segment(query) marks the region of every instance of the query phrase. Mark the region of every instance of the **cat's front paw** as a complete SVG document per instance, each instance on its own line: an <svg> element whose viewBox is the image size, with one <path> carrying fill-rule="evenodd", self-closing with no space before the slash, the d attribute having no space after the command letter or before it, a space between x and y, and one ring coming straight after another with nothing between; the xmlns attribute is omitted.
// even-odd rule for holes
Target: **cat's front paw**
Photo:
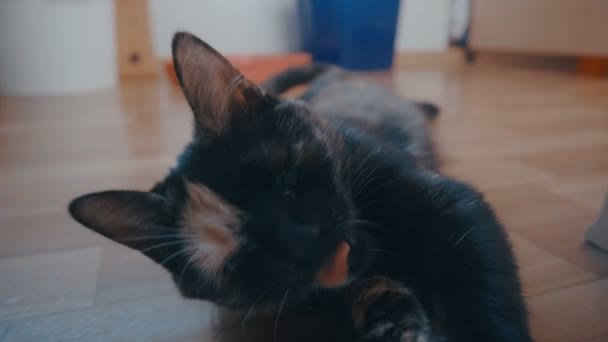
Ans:
<svg viewBox="0 0 608 342"><path fill-rule="evenodd" d="M360 342L431 342L428 332L422 329L411 327L403 327L396 323L384 323L372 328L357 340Z"/></svg>
<svg viewBox="0 0 608 342"><path fill-rule="evenodd" d="M353 307L353 319L356 327L359 332L359 341L364 342L431 342L431 329L426 313L410 289L403 287L391 280L380 277L374 277L357 286L357 294L354 298Z"/></svg>
<svg viewBox="0 0 608 342"><path fill-rule="evenodd" d="M363 335L359 338L358 342L431 342L431 339L428 327L412 326L404 325L399 322L383 322L369 328L369 330L363 332Z"/></svg>

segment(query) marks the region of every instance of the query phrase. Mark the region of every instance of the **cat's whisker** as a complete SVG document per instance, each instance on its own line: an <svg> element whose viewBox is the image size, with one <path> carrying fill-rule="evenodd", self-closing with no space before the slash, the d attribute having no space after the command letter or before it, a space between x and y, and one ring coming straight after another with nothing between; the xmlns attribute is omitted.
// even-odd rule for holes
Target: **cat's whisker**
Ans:
<svg viewBox="0 0 608 342"><path fill-rule="evenodd" d="M154 226L154 231L165 232L175 233L179 232L179 228L175 227L168 227L156 226L155 228Z"/></svg>
<svg viewBox="0 0 608 342"><path fill-rule="evenodd" d="M376 173L384 167L386 166L386 163L382 161L378 161L376 167L371 171L367 177L370 178Z"/></svg>
<svg viewBox="0 0 608 342"><path fill-rule="evenodd" d="M375 204L383 202L383 199L377 199L368 202L364 204L359 206L357 209L360 210Z"/></svg>
<svg viewBox="0 0 608 342"><path fill-rule="evenodd" d="M362 193L366 186L367 186L375 180L380 179L380 177L379 176L375 176L367 179L366 182L359 187L356 192L353 196L353 199L356 200L361 193Z"/></svg>
<svg viewBox="0 0 608 342"><path fill-rule="evenodd" d="M379 162L366 176L366 177L370 177L371 176L379 169L386 165L382 162Z"/></svg>
<svg viewBox="0 0 608 342"><path fill-rule="evenodd" d="M352 197L355 201L358 197L362 192L369 184L375 180L379 179L380 177L375 175L381 168L385 166L385 163L381 162L380 162L365 176L363 178L362 184L360 184L356 183L352 185L351 190L351 194L354 193Z"/></svg>
<svg viewBox="0 0 608 342"><path fill-rule="evenodd" d="M353 182L352 186L352 190L357 190L355 189L359 188L358 186L359 182L359 178L365 174L368 169L366 168L364 168L357 176L357 177ZM362 178L365 179L365 177Z"/></svg>
<svg viewBox="0 0 608 342"><path fill-rule="evenodd" d="M371 194L387 186L397 182L400 180L398 179L394 179L390 181L388 181L371 190L366 193ZM382 199L377 199L363 204L356 208L360 210L367 207L373 204L379 203L383 201Z"/></svg>
<svg viewBox="0 0 608 342"><path fill-rule="evenodd" d="M154 245L151 246L143 249L141 251L142 253L155 249L167 246L170 246L179 244L183 244L187 241L184 239L179 239L181 240L167 242Z"/></svg>
<svg viewBox="0 0 608 342"><path fill-rule="evenodd" d="M472 227L466 231L456 242L453 246L453 248L454 248L464 240L466 236L470 234L473 231L474 227Z"/></svg>
<svg viewBox="0 0 608 342"><path fill-rule="evenodd" d="M363 162L358 164L356 169L354 170L350 173L351 179L350 178L351 182L353 180L355 175L357 175L363 165L363 164L367 158L371 156L371 152L364 158ZM348 161L350 162L349 164L353 162L352 159Z"/></svg>
<svg viewBox="0 0 608 342"><path fill-rule="evenodd" d="M367 195L371 195L372 194L379 190L384 188L399 181L398 179L394 179L392 180L391 180L379 185L373 189L370 190L365 192Z"/></svg>
<svg viewBox="0 0 608 342"><path fill-rule="evenodd" d="M178 238L189 237L185 234L180 233L178 234L163 234L155 235L141 236L129 238L120 239L120 241L130 241L151 240L157 239L172 238Z"/></svg>
<svg viewBox="0 0 608 342"><path fill-rule="evenodd" d="M351 187L354 187L355 184L357 184L358 179L361 175L363 173L362 169L369 158L371 158L372 155L375 154L375 151L371 151L363 160L359 165L357 169L357 170L352 174L357 176L352 180L351 184Z"/></svg>
<svg viewBox="0 0 608 342"><path fill-rule="evenodd" d="M248 319L253 312L255 307L270 290L266 290L260 297L259 296L256 300L252 305L248 311L246 313L243 318L242 325L242 329L243 333L245 331L246 323Z"/></svg>
<svg viewBox="0 0 608 342"><path fill-rule="evenodd" d="M173 254L166 258L161 262L159 264L160 266L164 266L164 264L181 254L185 253L191 250L189 249L183 249Z"/></svg>
<svg viewBox="0 0 608 342"><path fill-rule="evenodd" d="M281 314L289 292L289 286L286 290L285 295L284 295L281 303L278 310L277 316L274 323L274 341L276 342L277 340L278 327L279 319Z"/></svg>
<svg viewBox="0 0 608 342"><path fill-rule="evenodd" d="M178 281L179 286L181 287L182 285L183 278L187 269L199 256L199 251L195 251L188 259L183 268L180 274Z"/></svg>
<svg viewBox="0 0 608 342"><path fill-rule="evenodd" d="M381 189L386 187L387 186L395 183L401 180L399 179L394 179L389 181L388 181L369 191L370 194Z"/></svg>

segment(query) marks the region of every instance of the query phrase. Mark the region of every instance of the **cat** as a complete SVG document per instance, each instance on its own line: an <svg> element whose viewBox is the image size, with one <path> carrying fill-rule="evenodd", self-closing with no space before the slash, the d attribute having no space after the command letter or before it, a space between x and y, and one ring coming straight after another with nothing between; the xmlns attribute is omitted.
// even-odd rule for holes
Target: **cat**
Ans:
<svg viewBox="0 0 608 342"><path fill-rule="evenodd" d="M245 310L280 310L328 300L343 306L358 341L531 341L517 269L505 232L482 195L468 185L441 175L426 123L439 112L433 104L408 102L386 89L331 66L313 65L288 70L267 81L260 87L248 80L217 51L190 33L176 33L172 45L174 65L181 88L194 114L194 135L167 176L149 191L113 190L84 195L71 201L68 212L81 224L117 242L142 252L168 270L183 297L208 300L224 307ZM309 88L295 100L278 96L290 87L309 82Z"/></svg>

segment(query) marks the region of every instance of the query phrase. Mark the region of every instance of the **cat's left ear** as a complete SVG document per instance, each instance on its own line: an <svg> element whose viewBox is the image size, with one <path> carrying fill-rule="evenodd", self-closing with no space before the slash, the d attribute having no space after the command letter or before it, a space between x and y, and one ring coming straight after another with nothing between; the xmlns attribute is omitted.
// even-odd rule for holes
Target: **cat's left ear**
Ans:
<svg viewBox="0 0 608 342"><path fill-rule="evenodd" d="M198 127L212 133L221 133L227 128L230 122L237 115L250 111L260 104L264 97L262 90L252 82L248 80L227 60L218 52L206 43L191 34L180 32L175 35L172 44L173 61L178 80L185 96L194 114Z"/></svg>
<svg viewBox="0 0 608 342"><path fill-rule="evenodd" d="M85 195L74 199L69 206L69 212L76 221L96 232L112 240L134 249L138 250L157 262L161 262L169 255L177 250L177 243L170 244L166 242L176 239L177 232L171 233L171 219L167 212L166 198L153 193L134 191L105 191ZM166 244L161 248L152 248L162 243Z"/></svg>

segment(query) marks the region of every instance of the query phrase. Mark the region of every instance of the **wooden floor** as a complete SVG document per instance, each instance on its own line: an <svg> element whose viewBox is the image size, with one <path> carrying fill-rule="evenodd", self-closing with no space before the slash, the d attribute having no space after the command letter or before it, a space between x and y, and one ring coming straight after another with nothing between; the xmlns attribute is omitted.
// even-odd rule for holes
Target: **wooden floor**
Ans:
<svg viewBox="0 0 608 342"><path fill-rule="evenodd" d="M49 98L0 98L0 341L206 341L253 340L255 323L237 324L244 334L218 333L215 324L216 309L206 303L181 300L166 273L144 257L95 235L69 219L65 210L68 200L84 192L112 188L146 188L163 175L190 135L190 112L178 91L165 81L131 81L119 90L76 96ZM401 70L377 78L394 84L397 90L406 96L437 101L445 109L434 128L447 173L477 185L495 207L509 231L520 265L537 341L608 341L608 256L583 242L583 232L594 221L608 188L608 79L587 78L557 72L475 66L458 69ZM293 330L286 319L280 322L276 340L289 341L286 330Z"/></svg>

